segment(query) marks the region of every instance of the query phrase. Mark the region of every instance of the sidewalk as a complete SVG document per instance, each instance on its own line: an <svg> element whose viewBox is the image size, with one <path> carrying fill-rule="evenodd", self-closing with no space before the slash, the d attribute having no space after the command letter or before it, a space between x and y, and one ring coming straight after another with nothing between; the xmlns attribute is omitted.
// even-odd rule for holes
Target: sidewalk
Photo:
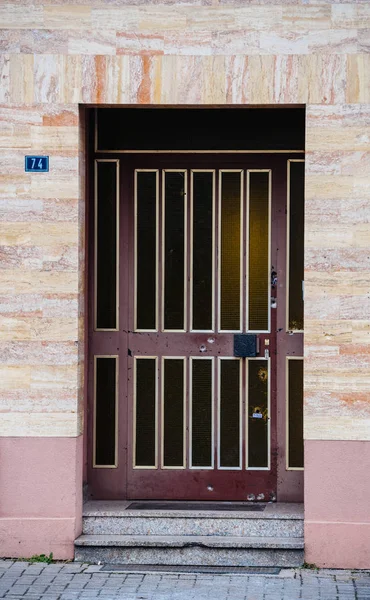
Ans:
<svg viewBox="0 0 370 600"><path fill-rule="evenodd" d="M134 600L296 600L370 600L370 571L313 570L301 569L283 569L277 575L205 574L184 574L151 572L135 573L110 572L103 570L103 566L74 563L56 563L50 564L20 562L0 559L0 598L16 600L87 600L96 598Z"/></svg>

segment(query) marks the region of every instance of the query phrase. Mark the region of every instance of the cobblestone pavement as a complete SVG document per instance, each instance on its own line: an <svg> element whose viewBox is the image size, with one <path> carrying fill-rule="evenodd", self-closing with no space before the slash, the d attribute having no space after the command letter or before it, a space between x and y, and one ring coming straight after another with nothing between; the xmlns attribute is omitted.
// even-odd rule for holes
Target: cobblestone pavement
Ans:
<svg viewBox="0 0 370 600"><path fill-rule="evenodd" d="M0 560L0 598L16 600L24 599L43 600L87 600L96 598L134 600L317 600L370 600L370 571L313 570L301 569L282 569L278 575L250 575L232 574L228 575L202 574L146 573L126 573L102 571L102 566L77 563L54 563L49 565L6 560Z"/></svg>

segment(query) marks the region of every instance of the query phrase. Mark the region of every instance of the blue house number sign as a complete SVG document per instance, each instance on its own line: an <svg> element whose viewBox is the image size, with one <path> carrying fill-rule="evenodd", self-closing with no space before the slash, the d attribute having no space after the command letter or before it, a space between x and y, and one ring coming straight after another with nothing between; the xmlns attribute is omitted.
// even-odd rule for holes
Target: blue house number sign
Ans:
<svg viewBox="0 0 370 600"><path fill-rule="evenodd" d="M25 172L49 172L49 156L37 156L29 155L25 157Z"/></svg>

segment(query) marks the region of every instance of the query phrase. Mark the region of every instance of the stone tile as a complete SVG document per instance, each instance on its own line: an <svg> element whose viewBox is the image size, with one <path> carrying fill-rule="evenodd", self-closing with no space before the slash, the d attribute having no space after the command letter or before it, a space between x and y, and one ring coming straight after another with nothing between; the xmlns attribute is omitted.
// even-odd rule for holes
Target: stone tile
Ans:
<svg viewBox="0 0 370 600"><path fill-rule="evenodd" d="M370 55L358 53L358 54L349 56L347 60L347 81L346 102L351 103L370 103L370 82L367 75L370 65Z"/></svg>
<svg viewBox="0 0 370 600"><path fill-rule="evenodd" d="M11 7L11 11L7 5L0 5L0 21L4 29L34 28L43 27L44 23L44 12L41 6L37 7L24 5L24 6L17 5L14 3Z"/></svg>
<svg viewBox="0 0 370 600"><path fill-rule="evenodd" d="M90 27L92 22L91 17L91 6L55 5L46 5L43 10L44 22L44 27L48 29L54 29L58 28L67 29L81 29Z"/></svg>
<svg viewBox="0 0 370 600"><path fill-rule="evenodd" d="M75 32L69 32L67 44L67 50L66 54L73 55L115 55L117 50L116 37L116 30L114 29L105 30L99 29L95 30L88 29L84 30L79 30Z"/></svg>

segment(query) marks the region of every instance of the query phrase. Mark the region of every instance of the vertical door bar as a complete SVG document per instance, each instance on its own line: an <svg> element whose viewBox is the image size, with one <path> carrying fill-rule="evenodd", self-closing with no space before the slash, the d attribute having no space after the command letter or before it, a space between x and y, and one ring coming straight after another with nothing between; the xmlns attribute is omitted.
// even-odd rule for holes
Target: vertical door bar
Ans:
<svg viewBox="0 0 370 600"><path fill-rule="evenodd" d="M135 201L135 265L134 274L135 278L134 325L136 331L157 331L158 327L157 310L158 280L158 187L159 181L158 170L135 170L135 189L134 193Z"/></svg>
<svg viewBox="0 0 370 600"><path fill-rule="evenodd" d="M242 275L243 271L242 264L242 240L243 204L242 200L243 180L243 171L237 170L220 170L219 175L219 256L219 331L226 332L237 332L242 330Z"/></svg>
<svg viewBox="0 0 370 600"><path fill-rule="evenodd" d="M190 297L191 322L190 327L192 331L199 331L210 332L214 331L214 274L215 252L214 244L215 240L215 171L191 170L191 213L190 217L191 237L191 248Z"/></svg>
<svg viewBox="0 0 370 600"><path fill-rule="evenodd" d="M286 466L287 470L303 470L304 464L303 422L303 357L286 357L286 413L287 417L286 430L287 439L286 444Z"/></svg>
<svg viewBox="0 0 370 600"><path fill-rule="evenodd" d="M214 468L214 368L214 358L196 358L190 357L190 411L189 464L190 468L203 469Z"/></svg>
<svg viewBox="0 0 370 600"><path fill-rule="evenodd" d="M157 390L158 376L157 367L158 357L134 357L134 411L133 434L133 468L137 468L153 469L157 468L157 453L158 421Z"/></svg>
<svg viewBox="0 0 370 600"><path fill-rule="evenodd" d="M163 357L162 362L162 412L162 425L161 429L162 433L162 468L167 469L174 469L185 468L186 464L186 366L185 357Z"/></svg>
<svg viewBox="0 0 370 600"><path fill-rule="evenodd" d="M119 262L118 244L119 236L119 161L114 159L100 159L95 161L94 184L94 299L94 329L102 331L114 331L118 329L118 312L119 308L118 297Z"/></svg>
<svg viewBox="0 0 370 600"><path fill-rule="evenodd" d="M218 437L218 469L239 470L242 468L242 430L241 407L241 394L242 380L241 367L242 363L240 359L234 358L223 358L218 361Z"/></svg>
<svg viewBox="0 0 370 600"><path fill-rule="evenodd" d="M117 468L118 426L118 356L110 356L94 355L94 403L93 426L93 468Z"/></svg>
<svg viewBox="0 0 370 600"><path fill-rule="evenodd" d="M270 399L270 359L251 358L246 360L246 382L247 398L246 421L246 461L247 469L252 470L269 470L270 466L271 442L270 437L270 420L271 416Z"/></svg>
<svg viewBox="0 0 370 600"><path fill-rule="evenodd" d="M271 170L247 170L247 177L247 266L248 289L247 308L247 331L268 332L270 328L270 308L271 236Z"/></svg>
<svg viewBox="0 0 370 600"><path fill-rule="evenodd" d="M287 304L287 314L286 323L287 330L299 332L303 332L303 292L304 268L304 160L293 159L288 161L287 166Z"/></svg>
<svg viewBox="0 0 370 600"><path fill-rule="evenodd" d="M163 271L162 275L163 301L163 330L183 332L186 330L186 312L187 280L186 263L187 247L186 238L187 204L187 187L186 170L164 170L163 175L163 206L162 211L163 221L162 244L162 253Z"/></svg>

